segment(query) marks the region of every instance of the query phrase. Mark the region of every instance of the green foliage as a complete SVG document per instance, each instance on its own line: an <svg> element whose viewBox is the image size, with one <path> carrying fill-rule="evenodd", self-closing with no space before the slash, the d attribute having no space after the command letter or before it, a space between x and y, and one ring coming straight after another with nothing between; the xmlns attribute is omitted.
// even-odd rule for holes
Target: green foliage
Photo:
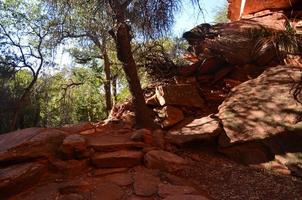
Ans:
<svg viewBox="0 0 302 200"><path fill-rule="evenodd" d="M103 92L101 89L102 83L97 78L94 72L90 69L81 67L82 68L73 68L69 74L66 74L59 72L50 77L44 77L40 94L41 95L40 104L42 106L41 113L41 121L44 123L43 126L60 126L66 124L77 123L83 121L96 121L105 118Z"/></svg>
<svg viewBox="0 0 302 200"><path fill-rule="evenodd" d="M138 65L144 67L140 71L144 70L146 76L147 74L147 79L156 81L164 79L169 79L176 75L178 71L178 66L182 66L188 63L182 58L185 53L188 45L185 41L178 38L161 38L159 39L145 42L137 45L137 50L134 55Z"/></svg>
<svg viewBox="0 0 302 200"><path fill-rule="evenodd" d="M229 20L227 16L228 12L228 4L226 3L221 6L216 8L216 10L214 12L216 13L214 17L214 23L227 23Z"/></svg>
<svg viewBox="0 0 302 200"><path fill-rule="evenodd" d="M47 75L40 77L30 97L30 104L23 109L22 123L24 127L38 126L51 127L61 126L67 124L77 123L83 121L95 121L103 119L106 117L104 105L104 97L102 87L102 82L97 77L95 73L92 69L85 67L79 67L62 72L58 72L52 75ZM2 85L1 91L5 90L7 95L6 98L1 98L2 105L5 104L0 111L4 111L5 108L9 107L9 104L19 98L18 96L31 80L31 74L26 70L20 70L13 78L6 80L5 85ZM10 112L1 112L1 117L0 132L5 132L9 130L8 123Z"/></svg>

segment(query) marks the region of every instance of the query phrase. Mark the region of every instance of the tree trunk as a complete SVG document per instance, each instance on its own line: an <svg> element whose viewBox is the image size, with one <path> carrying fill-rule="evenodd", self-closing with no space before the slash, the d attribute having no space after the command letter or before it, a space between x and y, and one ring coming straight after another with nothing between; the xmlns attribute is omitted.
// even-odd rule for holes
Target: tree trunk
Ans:
<svg viewBox="0 0 302 200"><path fill-rule="evenodd" d="M10 127L10 131L13 131L19 128L19 122L22 109L27 105L27 102L29 99L30 94L31 90L35 83L37 79L35 76L34 78L27 88L25 90L23 94L19 100L18 101L16 105L14 110L12 119Z"/></svg>
<svg viewBox="0 0 302 200"><path fill-rule="evenodd" d="M137 71L137 67L135 62L133 56L131 49L131 41L130 28L125 22L121 22L118 27L115 40L116 43L118 59L122 62L124 71L126 76L129 87L133 100L134 107L136 119L136 123L138 127L154 129L156 126L153 120L152 114L152 110L147 107L144 97Z"/></svg>
<svg viewBox="0 0 302 200"><path fill-rule="evenodd" d="M103 39L103 54L104 64L105 80L104 87L105 91L106 109L106 115L108 116L112 108L112 103L111 86L111 74L109 58L107 52L106 47L106 43Z"/></svg>
<svg viewBox="0 0 302 200"><path fill-rule="evenodd" d="M117 102L117 75L115 75L112 79L112 84L113 98L114 102L113 103L114 106Z"/></svg>

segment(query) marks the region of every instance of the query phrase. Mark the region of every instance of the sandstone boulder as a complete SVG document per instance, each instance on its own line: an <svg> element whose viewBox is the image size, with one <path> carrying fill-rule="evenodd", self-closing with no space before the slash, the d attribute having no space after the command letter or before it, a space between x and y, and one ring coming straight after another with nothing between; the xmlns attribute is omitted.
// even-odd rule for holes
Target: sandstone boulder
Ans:
<svg viewBox="0 0 302 200"><path fill-rule="evenodd" d="M146 167L153 169L160 169L164 171L171 172L179 171L180 170L184 168L188 163L188 162L181 157L172 153L166 151L160 150L154 150L147 152L144 158L144 160Z"/></svg>
<svg viewBox="0 0 302 200"><path fill-rule="evenodd" d="M292 66L279 66L266 70L263 74L257 78L246 82L232 89L227 98L219 108L219 118L221 119L226 135L222 134L220 138L220 145L224 146L228 146L232 144L250 141L261 140L275 136L286 131L290 127L299 122L302 111L302 105L297 102L291 92L294 84L300 80L301 73L300 68L296 68Z"/></svg>
<svg viewBox="0 0 302 200"><path fill-rule="evenodd" d="M0 169L0 199L4 199L11 195L15 194L23 190L24 189L29 187L36 183L44 172L45 172L47 167L43 164L39 163L21 163L23 164L19 164Z"/></svg>
<svg viewBox="0 0 302 200"><path fill-rule="evenodd" d="M26 160L43 157L47 157L54 156L57 152L66 134L65 132L56 129L36 128L29 128L15 131L10 133L0 135L0 162L10 161L14 161L14 162L22 160Z"/></svg>
<svg viewBox="0 0 302 200"><path fill-rule="evenodd" d="M61 148L63 153L68 157L71 158L80 158L84 157L87 149L87 146L85 138L80 135L76 134L72 134L72 135L67 136L63 141Z"/></svg>
<svg viewBox="0 0 302 200"><path fill-rule="evenodd" d="M169 142L180 145L189 142L199 140L211 140L217 138L219 134L223 131L220 125L220 123L218 119L210 115L210 116L205 117L193 120L192 122L181 128L177 130L172 130L168 132L166 138Z"/></svg>
<svg viewBox="0 0 302 200"><path fill-rule="evenodd" d="M156 89L156 96L161 106L170 105L187 106L192 107L196 107L200 108L203 107L204 103L203 99L201 98L195 85L185 84L181 85L174 85L158 86Z"/></svg>
<svg viewBox="0 0 302 200"><path fill-rule="evenodd" d="M184 119L184 115L181 109L171 106L168 105L160 109L155 109L155 110L158 114L159 117L163 120L161 123L162 128L168 128L176 124Z"/></svg>

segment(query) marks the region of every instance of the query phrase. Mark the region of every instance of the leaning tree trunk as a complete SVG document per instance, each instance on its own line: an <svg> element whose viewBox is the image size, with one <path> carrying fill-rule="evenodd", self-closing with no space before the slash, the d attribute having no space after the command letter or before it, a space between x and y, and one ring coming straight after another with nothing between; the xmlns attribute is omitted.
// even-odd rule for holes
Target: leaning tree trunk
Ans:
<svg viewBox="0 0 302 200"><path fill-rule="evenodd" d="M125 22L121 22L118 27L115 40L117 49L117 53L118 59L122 62L124 71L126 76L129 87L133 100L134 107L136 119L136 123L138 127L148 128L153 129L156 127L152 116L152 110L147 107L144 97L137 71L137 67L135 62L133 56L131 49L131 41L130 28Z"/></svg>
<svg viewBox="0 0 302 200"><path fill-rule="evenodd" d="M137 66L134 60L131 48L131 40L130 27L127 25L125 15L125 10L131 1L132 0L125 1L122 5L119 0L109 0L110 6L115 14L117 22L117 31L115 35L112 31L108 32L114 37L116 45L117 52L117 56L123 65L123 69L125 73L129 87L130 92L132 96L135 114L136 120L136 125L139 127L153 129L157 127L153 120L152 114L152 110L147 107L144 97L137 71Z"/></svg>
<svg viewBox="0 0 302 200"><path fill-rule="evenodd" d="M113 104L114 106L117 102L117 75L114 75L112 78L112 87L113 99L114 101L113 100Z"/></svg>
<svg viewBox="0 0 302 200"><path fill-rule="evenodd" d="M106 110L106 115L108 116L111 110L112 106L112 102L111 87L111 75L110 64L108 54L106 48L106 44L103 40L103 55L104 63L105 81L104 86L105 92Z"/></svg>
<svg viewBox="0 0 302 200"><path fill-rule="evenodd" d="M22 109L27 105L27 102L29 98L31 91L31 90L35 83L37 79L35 76L34 78L27 88L25 90L21 97L18 101L13 112L13 115L12 120L10 126L10 131L13 131L19 128L19 124L18 122L22 113Z"/></svg>

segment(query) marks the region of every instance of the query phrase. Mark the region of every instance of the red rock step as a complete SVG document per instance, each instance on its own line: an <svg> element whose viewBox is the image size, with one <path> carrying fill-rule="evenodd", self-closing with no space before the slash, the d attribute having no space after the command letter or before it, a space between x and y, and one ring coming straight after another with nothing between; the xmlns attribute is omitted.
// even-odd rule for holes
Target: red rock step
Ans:
<svg viewBox="0 0 302 200"><path fill-rule="evenodd" d="M130 139L131 138L126 135L109 135L105 134L107 135L95 136L88 136L86 137L88 146L93 148L96 151L109 152L123 150L137 149L141 149L146 146L145 145L144 143L131 141Z"/></svg>
<svg viewBox="0 0 302 200"><path fill-rule="evenodd" d="M142 164L142 159L144 155L143 152L139 151L127 150L121 150L119 151L112 152L106 153L96 153L91 159L92 164L97 168L126 168L131 167Z"/></svg>

